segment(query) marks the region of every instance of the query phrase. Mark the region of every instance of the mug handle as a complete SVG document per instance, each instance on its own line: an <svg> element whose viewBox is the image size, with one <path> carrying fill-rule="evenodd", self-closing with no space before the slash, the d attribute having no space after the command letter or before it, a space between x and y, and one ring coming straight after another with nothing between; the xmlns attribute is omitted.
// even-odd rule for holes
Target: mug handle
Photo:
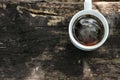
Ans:
<svg viewBox="0 0 120 80"><path fill-rule="evenodd" d="M84 10L92 10L92 0L85 0L84 5Z"/></svg>

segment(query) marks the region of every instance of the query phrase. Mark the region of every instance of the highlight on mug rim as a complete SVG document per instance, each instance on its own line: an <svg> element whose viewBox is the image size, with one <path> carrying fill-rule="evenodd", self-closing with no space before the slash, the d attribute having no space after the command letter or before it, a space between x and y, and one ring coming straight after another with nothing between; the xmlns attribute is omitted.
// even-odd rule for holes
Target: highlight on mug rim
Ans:
<svg viewBox="0 0 120 80"><path fill-rule="evenodd" d="M109 32L109 28L108 23L104 16L99 12L94 10L83 10L79 12L74 15L71 20L69 26L69 36L72 43L78 48L86 51L90 51L95 49L103 45L106 40L108 37ZM91 46L86 46L78 42L75 38L73 32L73 26L76 20L81 16L83 15L92 15L96 17L102 22L104 30L104 32L102 40L95 45Z"/></svg>

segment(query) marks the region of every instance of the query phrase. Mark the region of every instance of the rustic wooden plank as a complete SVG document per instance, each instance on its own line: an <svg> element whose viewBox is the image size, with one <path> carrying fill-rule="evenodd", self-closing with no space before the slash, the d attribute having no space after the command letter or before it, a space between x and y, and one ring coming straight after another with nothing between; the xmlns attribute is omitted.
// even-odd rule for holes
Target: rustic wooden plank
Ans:
<svg viewBox="0 0 120 80"><path fill-rule="evenodd" d="M119 37L120 29L120 2L98 2L94 3L93 8L100 11L107 19L110 26L110 33L109 37L107 41L103 46L96 50L95 51L87 52L82 51L73 46L69 39L68 32L68 25L71 18L75 13L83 9L83 3L69 3L51 2L53 3L47 2L20 2L16 3L10 2L1 2L0 5L0 80L119 80L120 78L120 43L120 35Z"/></svg>

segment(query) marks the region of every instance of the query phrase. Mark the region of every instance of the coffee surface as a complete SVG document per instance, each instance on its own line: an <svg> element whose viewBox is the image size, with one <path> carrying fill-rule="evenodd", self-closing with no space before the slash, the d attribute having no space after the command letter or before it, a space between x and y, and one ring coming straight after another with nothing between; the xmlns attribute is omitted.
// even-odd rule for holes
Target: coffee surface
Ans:
<svg viewBox="0 0 120 80"><path fill-rule="evenodd" d="M74 36L77 41L86 46L92 46L98 43L102 40L104 33L104 28L102 22L96 17L92 15L84 15L82 16L81 16L75 21L73 29Z"/></svg>

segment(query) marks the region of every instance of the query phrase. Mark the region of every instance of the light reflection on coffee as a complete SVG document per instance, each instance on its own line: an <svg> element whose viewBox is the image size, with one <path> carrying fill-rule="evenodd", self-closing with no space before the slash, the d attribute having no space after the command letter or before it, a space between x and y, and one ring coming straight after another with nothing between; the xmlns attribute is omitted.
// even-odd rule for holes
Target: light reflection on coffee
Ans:
<svg viewBox="0 0 120 80"><path fill-rule="evenodd" d="M104 28L102 22L96 17L92 15L82 15L82 16L78 18L75 22L73 26L73 31L75 39L80 43L86 46L91 46L95 45L101 41L103 37L104 33Z"/></svg>

